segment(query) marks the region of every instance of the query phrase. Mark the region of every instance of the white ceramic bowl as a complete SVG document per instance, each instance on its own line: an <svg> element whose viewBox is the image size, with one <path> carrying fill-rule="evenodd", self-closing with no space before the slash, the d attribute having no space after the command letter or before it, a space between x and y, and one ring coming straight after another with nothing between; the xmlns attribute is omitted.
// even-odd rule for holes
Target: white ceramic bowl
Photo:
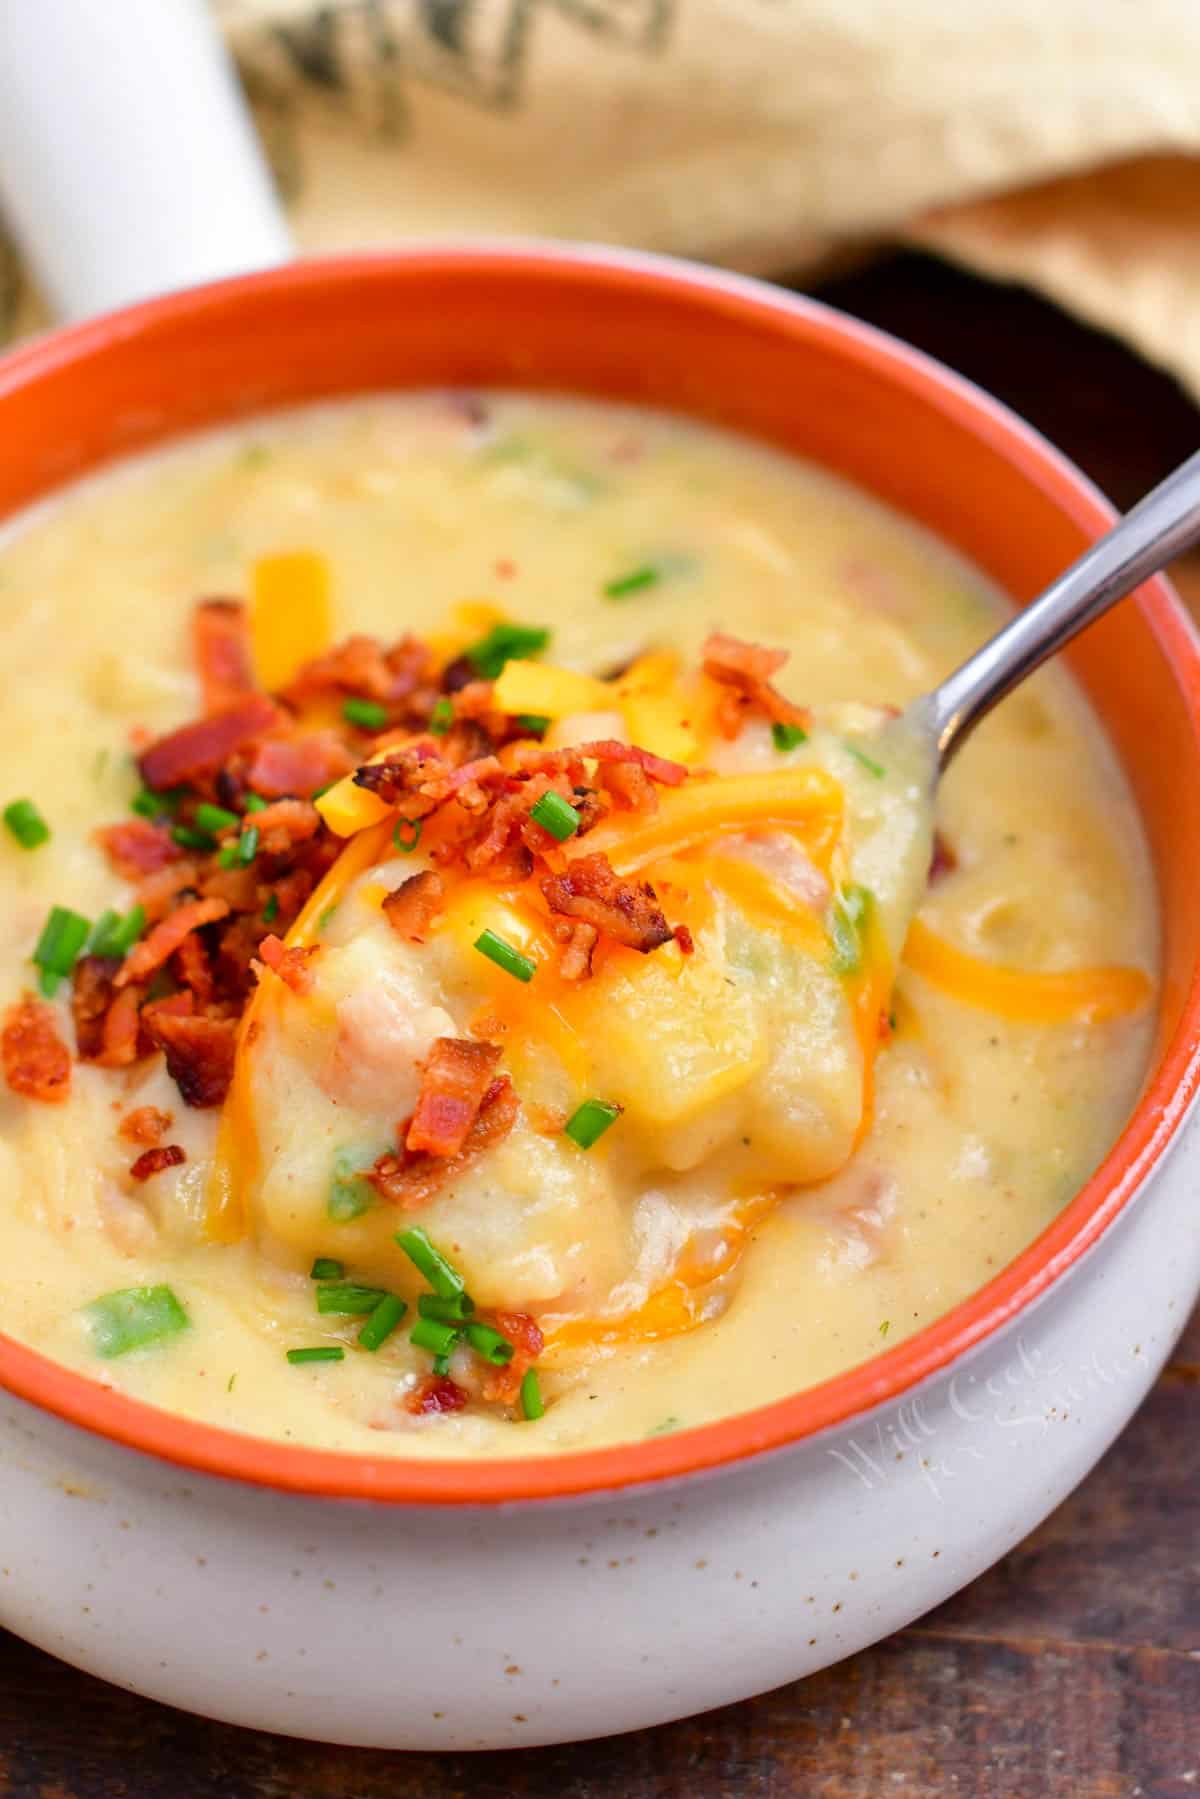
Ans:
<svg viewBox="0 0 1200 1799"><path fill-rule="evenodd" d="M1142 810L1161 888L1165 957L1159 1037L1145 1096L1104 1165L1039 1240L977 1295L932 1326L840 1378L742 1417L616 1449L480 1466L363 1459L267 1443L157 1413L0 1337L0 1624L80 1666L145 1694L236 1723L360 1745L421 1749L523 1746L636 1728L752 1694L822 1667L911 1620L987 1567L1056 1506L1109 1445L1156 1377L1200 1290L1189 1107L1197 1077L1200 832L1200 656L1181 607L1158 581L1078 643L1070 659L1110 729ZM653 258L516 244L307 264L159 301L41 341L0 363L0 514L103 460L206 424L329 394L450 383L557 387L674 407L757 435L829 465L943 534L1022 602L1109 524L1110 510L1081 477L1013 415L926 359L821 307L756 284Z"/></svg>

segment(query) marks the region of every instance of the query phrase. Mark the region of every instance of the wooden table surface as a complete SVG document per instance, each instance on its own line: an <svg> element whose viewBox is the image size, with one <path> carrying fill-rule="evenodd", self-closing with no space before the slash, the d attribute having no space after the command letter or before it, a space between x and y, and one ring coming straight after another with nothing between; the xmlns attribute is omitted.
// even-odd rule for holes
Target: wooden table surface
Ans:
<svg viewBox="0 0 1200 1799"><path fill-rule="evenodd" d="M1146 1405L1097 1470L1047 1523L987 1575L908 1630L808 1681L691 1721L589 1745L476 1756L406 1756L328 1749L200 1721L101 1684L0 1633L0 1793L23 1799L463 1799L809 1799L960 1795L968 1799L1200 1799L1200 1312ZM926 348L987 386L1043 429L1125 506L1200 443L1200 415L1167 379L1027 294L984 285L918 256L900 256L827 286L824 297ZM1200 610L1200 560L1194 559L1179 583Z"/></svg>

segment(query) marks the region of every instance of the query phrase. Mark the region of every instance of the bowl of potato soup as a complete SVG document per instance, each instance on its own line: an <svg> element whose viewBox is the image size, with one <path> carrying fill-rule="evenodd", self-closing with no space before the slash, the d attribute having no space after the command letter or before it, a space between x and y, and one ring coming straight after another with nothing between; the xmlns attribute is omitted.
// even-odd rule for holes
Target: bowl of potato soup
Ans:
<svg viewBox="0 0 1200 1799"><path fill-rule="evenodd" d="M34 343L1 363L0 1054L0 1624L115 1682L225 1720L350 1744L455 1749L535 1744L649 1725L800 1677L899 1627L980 1572L1049 1512L1100 1457L1154 1380L1200 1289L1187 1137L1196 1072L1200 785L1195 638L1169 588L1153 581L995 711L942 782L904 713L1111 522L1107 504L1021 421L931 361L810 301L682 263L519 244L304 264L148 304Z"/></svg>

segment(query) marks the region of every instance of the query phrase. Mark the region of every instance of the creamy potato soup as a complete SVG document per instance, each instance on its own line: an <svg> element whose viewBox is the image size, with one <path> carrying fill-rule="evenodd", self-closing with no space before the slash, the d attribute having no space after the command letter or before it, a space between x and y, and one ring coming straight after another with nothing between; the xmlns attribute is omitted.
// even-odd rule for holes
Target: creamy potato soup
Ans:
<svg viewBox="0 0 1200 1799"><path fill-rule="evenodd" d="M1096 1166L1124 1122L1146 1069L1157 953L1153 883L1133 806L1107 742L1062 670L1047 669L984 724L935 796L929 752L897 714L996 629L1003 607L962 564L867 498L778 454L674 418L590 403L432 394L381 398L267 419L106 474L13 525L1 543L0 939L0 1329L74 1369L176 1413L298 1444L408 1456L536 1455L670 1432L784 1396L888 1348L968 1295L1033 1239Z"/></svg>

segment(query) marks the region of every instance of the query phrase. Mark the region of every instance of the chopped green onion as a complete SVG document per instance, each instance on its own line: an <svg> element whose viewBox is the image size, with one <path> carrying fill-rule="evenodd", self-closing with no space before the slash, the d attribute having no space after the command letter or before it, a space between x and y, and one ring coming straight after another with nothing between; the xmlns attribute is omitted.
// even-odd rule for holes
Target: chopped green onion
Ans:
<svg viewBox="0 0 1200 1799"><path fill-rule="evenodd" d="M392 841L395 848L402 854L410 854L416 850L421 838L423 827L423 819L415 819L399 818L393 830Z"/></svg>
<svg viewBox="0 0 1200 1799"><path fill-rule="evenodd" d="M431 1319L420 1319L414 1326L410 1334L410 1340L414 1346L428 1350L439 1356L448 1356L458 1342L461 1332L453 1326Z"/></svg>
<svg viewBox="0 0 1200 1799"><path fill-rule="evenodd" d="M602 590L605 597L612 598L620 598L657 584L662 577L662 570L654 564L644 564L604 584Z"/></svg>
<svg viewBox="0 0 1200 1799"><path fill-rule="evenodd" d="M548 715L523 713L516 715L516 722L519 728L527 734L539 737L543 736L549 728L551 721Z"/></svg>
<svg viewBox="0 0 1200 1799"><path fill-rule="evenodd" d="M884 778L886 771L884 765L877 761L854 743L848 740L843 740L843 744L848 753L876 779Z"/></svg>
<svg viewBox="0 0 1200 1799"><path fill-rule="evenodd" d="M537 1370L531 1367L523 1377L520 1389L520 1400L524 1417L530 1421L542 1418L545 1408L541 1393Z"/></svg>
<svg viewBox="0 0 1200 1799"><path fill-rule="evenodd" d="M267 801L256 793L250 791L245 797L243 804L243 809L246 814L253 814L267 809Z"/></svg>
<svg viewBox="0 0 1200 1799"><path fill-rule="evenodd" d="M786 752L807 741L807 732L798 724L778 722L772 724L771 731L775 748L781 752Z"/></svg>
<svg viewBox="0 0 1200 1799"><path fill-rule="evenodd" d="M858 972L862 960L863 936L873 903L873 896L868 888L857 885L849 885L835 898L831 911L829 928L833 946L833 970L841 976Z"/></svg>
<svg viewBox="0 0 1200 1799"><path fill-rule="evenodd" d="M514 1345L500 1332L488 1325L477 1322L468 1322L465 1327L466 1342L484 1359L494 1366L504 1366L511 1361L515 1352Z"/></svg>
<svg viewBox="0 0 1200 1799"><path fill-rule="evenodd" d="M365 1350L376 1352L400 1323L408 1309L405 1301L397 1296L388 1294L376 1306L359 1333L357 1341Z"/></svg>
<svg viewBox="0 0 1200 1799"><path fill-rule="evenodd" d="M187 786L180 786L161 792L143 786L130 805L134 813L151 820L173 813L187 793Z"/></svg>
<svg viewBox="0 0 1200 1799"><path fill-rule="evenodd" d="M433 1357L432 1370L436 1376L443 1377L449 1374L450 1368L450 1354L443 1354Z"/></svg>
<svg viewBox="0 0 1200 1799"><path fill-rule="evenodd" d="M890 1320L886 1319L879 1324L879 1334L883 1337L887 1336L890 1326Z"/></svg>
<svg viewBox="0 0 1200 1799"><path fill-rule="evenodd" d="M219 866L225 869L231 869L237 865L237 846L229 843L221 848L218 855Z"/></svg>
<svg viewBox="0 0 1200 1799"><path fill-rule="evenodd" d="M448 733L454 721L454 710L452 700L442 697L436 702L430 715L429 728L434 735L442 736Z"/></svg>
<svg viewBox="0 0 1200 1799"><path fill-rule="evenodd" d="M83 1314L96 1353L107 1360L163 1339L187 1328L190 1322L186 1312L169 1286L158 1285L119 1290L100 1297L84 1308Z"/></svg>
<svg viewBox="0 0 1200 1799"><path fill-rule="evenodd" d="M321 1286L317 1290L317 1311L322 1314L364 1315L373 1312L378 1303L387 1296L383 1289L366 1287L352 1283L337 1283Z"/></svg>
<svg viewBox="0 0 1200 1799"><path fill-rule="evenodd" d="M240 821L237 814L223 807L207 802L201 802L195 809L193 820L195 827L199 830L213 836L238 825Z"/></svg>
<svg viewBox="0 0 1200 1799"><path fill-rule="evenodd" d="M33 801L28 799L17 799L6 805L3 814L4 824L23 849L31 850L47 842L51 835L49 827Z"/></svg>
<svg viewBox="0 0 1200 1799"><path fill-rule="evenodd" d="M369 699L358 697L350 697L345 700L342 707L343 718L349 723L367 732L375 733L384 729L388 721L388 713L386 707Z"/></svg>
<svg viewBox="0 0 1200 1799"><path fill-rule="evenodd" d="M310 1279L315 1281L324 1280L341 1280L344 1275L344 1264L338 1260L326 1257L319 1257L314 1260L310 1272Z"/></svg>
<svg viewBox="0 0 1200 1799"><path fill-rule="evenodd" d="M320 914L317 922L319 931L324 932L329 926L336 914L337 908L336 904L327 908Z"/></svg>
<svg viewBox="0 0 1200 1799"><path fill-rule="evenodd" d="M344 1359L345 1349L340 1346L329 1345L291 1349L286 1352L286 1360L293 1365L300 1365L309 1363L338 1362Z"/></svg>
<svg viewBox="0 0 1200 1799"><path fill-rule="evenodd" d="M43 991L53 995L59 979L70 975L89 935L91 925L85 917L69 909L56 906L51 909L33 952L32 960L43 973ZM53 977L53 985L47 986L48 977Z"/></svg>
<svg viewBox="0 0 1200 1799"><path fill-rule="evenodd" d="M123 918L111 910L106 910L96 922L87 944L85 953L108 958L123 958L141 934L146 921L144 908L138 903Z"/></svg>
<svg viewBox="0 0 1200 1799"><path fill-rule="evenodd" d="M272 893L269 898L261 916L264 923L270 924L277 918L280 908L278 894Z"/></svg>
<svg viewBox="0 0 1200 1799"><path fill-rule="evenodd" d="M524 982L529 982L536 971L537 963L522 954L489 929L485 929L475 941L474 948L507 973Z"/></svg>
<svg viewBox="0 0 1200 1799"><path fill-rule="evenodd" d="M42 968L39 972L39 989L46 998L54 998L58 991L62 977L52 971Z"/></svg>
<svg viewBox="0 0 1200 1799"><path fill-rule="evenodd" d="M530 816L560 842L565 841L579 829L580 815L561 795L553 791L546 791L531 809Z"/></svg>
<svg viewBox="0 0 1200 1799"><path fill-rule="evenodd" d="M581 1104L567 1121L563 1131L583 1150L589 1149L607 1131L620 1115L623 1108L619 1105L596 1099L588 1099Z"/></svg>
<svg viewBox="0 0 1200 1799"><path fill-rule="evenodd" d="M432 1243L422 1227L412 1227L396 1235L395 1241L414 1264L438 1296L444 1299L453 1299L465 1291L465 1282L462 1276Z"/></svg>
<svg viewBox="0 0 1200 1799"><path fill-rule="evenodd" d="M174 825L171 830L171 838L182 847L199 851L207 851L215 847L215 840L210 834L185 825Z"/></svg>
<svg viewBox="0 0 1200 1799"><path fill-rule="evenodd" d="M464 654L484 680L496 680L509 660L529 658L543 651L550 641L549 629L502 622L494 626L483 639L466 649Z"/></svg>
<svg viewBox="0 0 1200 1799"><path fill-rule="evenodd" d="M362 1153L351 1147L341 1149L335 1154L333 1176L327 1204L327 1217L337 1222L347 1222L362 1215L370 1208L372 1191L360 1171L364 1157Z"/></svg>
<svg viewBox="0 0 1200 1799"><path fill-rule="evenodd" d="M418 1312L421 1317L443 1322L463 1323L474 1313L475 1303L467 1293L463 1292L447 1299L436 1294L420 1294L418 1301Z"/></svg>
<svg viewBox="0 0 1200 1799"><path fill-rule="evenodd" d="M244 828L235 847L235 861L241 866L249 866L258 854L260 833L256 825Z"/></svg>

